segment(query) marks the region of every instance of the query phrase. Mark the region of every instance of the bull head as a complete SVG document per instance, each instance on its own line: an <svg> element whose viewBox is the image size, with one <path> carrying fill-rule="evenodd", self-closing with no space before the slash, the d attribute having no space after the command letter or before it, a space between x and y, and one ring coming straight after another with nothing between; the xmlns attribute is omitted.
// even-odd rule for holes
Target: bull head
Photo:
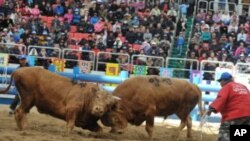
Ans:
<svg viewBox="0 0 250 141"><path fill-rule="evenodd" d="M93 104L92 108L91 113L96 116L100 117L102 116L109 110L114 106L116 105L117 101L121 100L120 99L119 97L113 96L108 92L104 90L100 89L92 89L92 91L94 94L94 100L92 102L92 106Z"/></svg>
<svg viewBox="0 0 250 141"><path fill-rule="evenodd" d="M127 114L122 111L120 107L120 102L117 102L112 108L101 117L101 121L103 125L107 126L112 128L110 132L113 133L123 133L123 131L127 126L128 122L126 118L126 115L123 114Z"/></svg>

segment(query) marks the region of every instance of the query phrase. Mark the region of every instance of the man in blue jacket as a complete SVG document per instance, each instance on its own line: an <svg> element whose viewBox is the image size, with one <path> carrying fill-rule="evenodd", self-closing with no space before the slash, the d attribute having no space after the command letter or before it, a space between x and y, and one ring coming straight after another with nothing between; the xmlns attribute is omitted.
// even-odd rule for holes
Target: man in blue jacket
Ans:
<svg viewBox="0 0 250 141"><path fill-rule="evenodd" d="M15 114L14 113L14 112L16 108L20 101L18 94L16 94L14 99L11 104L10 107L9 115ZM29 67L29 64L28 63L25 55L21 55L19 58L19 64L20 64L18 68L17 69L21 68L22 67Z"/></svg>

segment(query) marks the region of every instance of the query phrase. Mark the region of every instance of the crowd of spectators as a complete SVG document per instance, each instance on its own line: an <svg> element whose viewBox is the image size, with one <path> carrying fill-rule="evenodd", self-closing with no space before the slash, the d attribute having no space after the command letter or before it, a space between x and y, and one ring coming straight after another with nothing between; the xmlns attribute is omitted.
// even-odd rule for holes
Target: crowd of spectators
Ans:
<svg viewBox="0 0 250 141"><path fill-rule="evenodd" d="M241 16L235 11L229 11L221 9L217 11L207 11L203 9L199 9L195 19L193 32L193 36L191 39L187 55L187 59L196 59L199 63L203 60L217 61L237 63L250 63L250 16L244 8ZM210 71L214 71L218 65L214 63L205 63L203 70ZM194 61L189 61L186 66L186 68L190 68L192 66L193 69L197 69L197 63L193 62ZM210 73L205 73L204 78L208 80L213 80L214 76Z"/></svg>
<svg viewBox="0 0 250 141"><path fill-rule="evenodd" d="M41 46L52 47L47 49L37 48L28 51L28 54L43 57L57 57L59 52L55 49L73 48L74 49L91 51L109 51L115 53L124 53L130 56L135 54L166 57L173 38L178 12L178 6L175 0L125 0L99 0L97 1L85 0L0 0L0 44L0 51L12 54L22 54L26 51L19 45L31 46ZM65 58L72 59L76 59L80 56L81 60L91 60L94 56L87 53L76 54L77 51L69 51L65 53ZM104 55L99 58L105 62L121 63L126 62L128 58L111 55ZM135 57L134 63L154 66L154 63L147 63L152 59L140 59L140 57ZM72 66L77 64L71 62L66 66ZM18 45L3 45L3 43L10 44L20 44ZM12 60L16 61L12 56ZM76 37L77 34L81 36Z"/></svg>

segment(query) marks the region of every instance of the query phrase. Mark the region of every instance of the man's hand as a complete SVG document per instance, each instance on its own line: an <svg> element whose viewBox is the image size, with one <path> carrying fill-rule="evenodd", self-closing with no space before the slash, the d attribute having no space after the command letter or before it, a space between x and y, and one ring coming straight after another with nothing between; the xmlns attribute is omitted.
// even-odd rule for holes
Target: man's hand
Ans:
<svg viewBox="0 0 250 141"><path fill-rule="evenodd" d="M210 110L208 110L206 114L209 116L211 115L212 111Z"/></svg>
<svg viewBox="0 0 250 141"><path fill-rule="evenodd" d="M207 115L210 116L212 112L216 113L217 112L213 107L209 106L209 108L207 112Z"/></svg>

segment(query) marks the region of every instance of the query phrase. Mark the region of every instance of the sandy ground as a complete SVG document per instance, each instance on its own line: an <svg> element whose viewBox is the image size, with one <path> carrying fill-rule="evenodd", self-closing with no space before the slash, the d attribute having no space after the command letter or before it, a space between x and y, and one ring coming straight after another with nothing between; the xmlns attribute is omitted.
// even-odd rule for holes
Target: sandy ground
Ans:
<svg viewBox="0 0 250 141"><path fill-rule="evenodd" d="M8 107L6 106L0 105L0 141L142 141L149 140L143 125L138 127L134 126L129 126L126 132L123 134L118 135L109 133L110 128L104 126L104 132L100 134L90 132L79 128L75 128L71 134L67 135L66 132L66 122L60 120L47 115L37 113L36 109L34 107L32 110L27 116L28 122L29 123L28 128L23 131L18 131L15 121L13 116L8 116ZM153 141L186 141L186 128L182 131L179 139L171 137L176 133L177 126L179 125L179 120L174 120L168 119L163 123L156 123L154 130L154 134ZM193 136L192 141L216 141L218 129L218 124L214 124L208 123L203 126L203 128L199 127L199 123L193 122Z"/></svg>

